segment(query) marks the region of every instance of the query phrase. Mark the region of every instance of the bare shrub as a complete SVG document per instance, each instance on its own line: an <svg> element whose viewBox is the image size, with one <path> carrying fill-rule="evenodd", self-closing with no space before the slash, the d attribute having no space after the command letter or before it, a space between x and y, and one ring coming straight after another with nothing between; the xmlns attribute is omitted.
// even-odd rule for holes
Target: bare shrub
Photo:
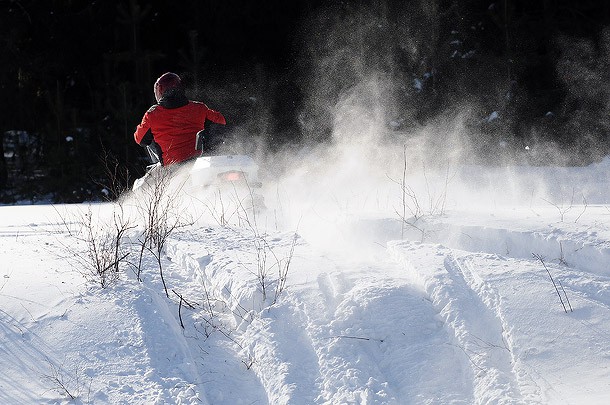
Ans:
<svg viewBox="0 0 610 405"><path fill-rule="evenodd" d="M120 163L116 157L109 155L107 151L104 149L100 159L106 178L104 182L98 182L96 183L102 187L102 192L108 201L113 201L122 197L129 189L128 185L129 185L130 176L129 169Z"/></svg>
<svg viewBox="0 0 610 405"><path fill-rule="evenodd" d="M545 269L560 300L560 302L565 312L568 313L568 307L571 313L573 310L570 303L566 292L563 286L559 280L556 282L547 266L546 265L542 256L538 254L532 253L533 257L539 260ZM561 287L561 292L559 291ZM557 286L559 283L559 287Z"/></svg>
<svg viewBox="0 0 610 405"><path fill-rule="evenodd" d="M574 207L574 197L575 191L573 188L571 198L569 204L566 205L562 203L555 203L543 198L542 200L553 206L558 210L560 217L560 221L563 222L566 214L569 211Z"/></svg>
<svg viewBox="0 0 610 405"><path fill-rule="evenodd" d="M429 215L439 215L441 216L445 214L446 203L447 199L447 193L449 185L452 179L450 176L450 168L448 163L445 172L444 181L440 193L437 194L432 191L428 178L425 165L423 165L423 173L426 185L427 195L428 197Z"/></svg>
<svg viewBox="0 0 610 405"><path fill-rule="evenodd" d="M178 313L180 324L183 330L185 327L182 315L182 309L183 305L184 305L191 309L195 309L195 304L190 302L183 297L184 296L180 294L173 289L172 288L172 292L179 298L179 304Z"/></svg>
<svg viewBox="0 0 610 405"><path fill-rule="evenodd" d="M287 278L291 262L294 254L294 250L298 239L298 235L296 231L293 236L292 241L289 252L286 257L282 260L277 262L278 276L275 288L275 291L273 303L276 303L286 287Z"/></svg>
<svg viewBox="0 0 610 405"><path fill-rule="evenodd" d="M401 191L400 204L399 208L395 209L395 213L401 219L401 238L404 238L406 228L409 227L419 231L423 241L425 234L425 230L415 224L425 215L444 215L446 206L448 188L451 181L449 163L447 166L440 194L433 192L427 173L425 164L422 164L422 172L425 182L428 206L427 210L424 209L416 192L407 182L408 164L406 144L403 149L403 157L402 176L400 181L387 176L391 181L399 186Z"/></svg>
<svg viewBox="0 0 610 405"><path fill-rule="evenodd" d="M221 189L219 189L214 191L212 197L205 200L198 199L203 205L207 211L220 226L227 226L237 215L237 207L235 204L231 204L232 200L226 201L226 197Z"/></svg>
<svg viewBox="0 0 610 405"><path fill-rule="evenodd" d="M135 266L137 279L141 282L142 262L145 251L151 252L157 263L159 272L166 296L170 298L164 272L162 260L168 238L179 228L192 224L193 220L188 218L188 211L183 209L182 202L183 202L182 193L185 182L174 176L177 169L170 167L158 167L150 172L145 182L136 192L136 206L143 222L144 229L138 242L140 247L138 262Z"/></svg>
<svg viewBox="0 0 610 405"><path fill-rule="evenodd" d="M247 183L247 188L249 196L249 204L244 206L244 198L238 199L239 207L239 212L240 223L246 226L252 233L252 239L256 253L256 275L263 301L267 301L270 293L273 292L272 304L276 303L286 287L287 278L298 238L298 233L295 231L289 251L286 256L280 257L269 243L267 238L267 234L259 229L257 221L257 217L256 196ZM269 288L274 288L271 292Z"/></svg>
<svg viewBox="0 0 610 405"><path fill-rule="evenodd" d="M570 200L568 204L560 203L556 203L546 199L542 198L542 200L556 208L559 213L560 217L560 222L564 222L565 216L567 213L575 207L575 196L576 190L572 187L572 192ZM573 223L577 223L582 216L588 208L588 203L583 193L582 196L582 211L579 213Z"/></svg>
<svg viewBox="0 0 610 405"><path fill-rule="evenodd" d="M248 229L251 233L251 239L256 256L254 266L241 264L250 270L256 277L263 302L271 298L271 304L276 303L286 287L288 275L298 237L296 230L289 251L285 256L279 255L268 240L268 235L259 228L258 222L259 211L263 208L262 197L255 192L247 181L243 183L229 185L233 188L229 192L226 187L217 189L209 200L198 200L212 215L214 220L221 226L235 225L239 227ZM239 318L244 314L233 314Z"/></svg>
<svg viewBox="0 0 610 405"><path fill-rule="evenodd" d="M48 372L41 374L42 379L51 385L50 389L55 390L61 395L72 400L80 399L85 393L90 394L92 381L90 380L88 386L83 380L80 368L76 366L73 372L68 372L63 366L57 365L48 358L45 358L48 368ZM90 403L91 401L88 397L84 403Z"/></svg>
<svg viewBox="0 0 610 405"><path fill-rule="evenodd" d="M82 212L71 220L62 215L63 225L69 236L78 242L75 244L61 243L68 253L67 257L76 263L78 269L88 280L97 283L104 289L119 279L121 265L126 264L129 253L125 248L123 240L126 232L134 227L126 214L122 203L114 204L111 217L106 223L102 216L94 217L91 204L89 205L86 212Z"/></svg>
<svg viewBox="0 0 610 405"><path fill-rule="evenodd" d="M396 211L403 221L404 222L407 217L407 209L410 213L410 216L417 220L423 213L416 194L412 188L407 183L408 160L407 159L407 146L404 144L403 151L403 160L402 177L400 181L389 179L399 185L401 189L401 212Z"/></svg>

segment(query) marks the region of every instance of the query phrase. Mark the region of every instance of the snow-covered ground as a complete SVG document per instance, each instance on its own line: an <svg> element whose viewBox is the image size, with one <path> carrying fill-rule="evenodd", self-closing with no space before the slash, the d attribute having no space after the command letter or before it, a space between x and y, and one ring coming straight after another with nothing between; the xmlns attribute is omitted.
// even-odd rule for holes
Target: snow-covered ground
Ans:
<svg viewBox="0 0 610 405"><path fill-rule="evenodd" d="M129 229L123 239L132 265L123 262L119 280L104 290L89 278L83 261L86 245L72 233L90 212L94 220L116 216L116 204L11 206L0 207L0 404L80 403L203 404L610 404L610 158L585 168L457 166L450 175L413 170L405 179L409 192L403 204L400 182L382 174L360 188L344 182L354 171L321 177L310 169L272 186L264 193L269 209L255 218L237 214L223 218L206 203L189 212L203 214L192 225L177 228L168 238L161 260L169 297L165 294L157 264L151 251L144 251L140 283L134 274L142 228ZM123 202L126 212L132 212L133 197ZM285 287L281 276L286 269Z"/></svg>

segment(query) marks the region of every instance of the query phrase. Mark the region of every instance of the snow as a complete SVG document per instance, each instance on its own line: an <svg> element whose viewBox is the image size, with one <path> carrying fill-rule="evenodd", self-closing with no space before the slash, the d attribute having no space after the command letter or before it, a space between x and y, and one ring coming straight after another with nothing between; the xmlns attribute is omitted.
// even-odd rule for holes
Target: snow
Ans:
<svg viewBox="0 0 610 405"><path fill-rule="evenodd" d="M406 180L419 199L420 210L406 209L408 224L401 220L402 204L399 186L382 170L369 180L357 170L357 162L331 174L322 168L300 168L277 184L266 183L265 200L269 209L257 215L227 208L222 217L198 196L178 212L194 216L190 223L176 228L166 242L162 262L169 298L165 293L156 261L150 252L144 253L140 283L132 266L123 263L118 281L103 289L87 269L86 246L78 230L90 213L95 229L116 217L119 204L0 206L0 403L47 404L65 403L196 404L610 404L610 200L609 187L610 158L586 167L457 166L446 172L411 170ZM135 220L122 239L131 263L137 262L142 226ZM128 215L137 217L136 198L128 197L120 205ZM282 269L288 269L283 286Z"/></svg>
<svg viewBox="0 0 610 405"><path fill-rule="evenodd" d="M499 115L497 111L493 111L485 120L487 122L492 122L499 118Z"/></svg>

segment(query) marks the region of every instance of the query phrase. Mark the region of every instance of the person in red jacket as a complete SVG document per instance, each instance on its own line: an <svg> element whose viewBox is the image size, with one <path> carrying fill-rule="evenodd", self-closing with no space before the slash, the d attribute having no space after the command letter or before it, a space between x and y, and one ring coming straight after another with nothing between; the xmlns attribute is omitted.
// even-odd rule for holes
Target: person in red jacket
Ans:
<svg viewBox="0 0 610 405"><path fill-rule="evenodd" d="M226 125L226 120L222 114L209 108L203 102L191 101L187 98L180 78L177 74L169 72L159 77L154 85L154 92L157 103L151 107L144 115L134 134L135 140L139 145L153 147L159 155L160 163L165 166L186 161L201 156L201 151L196 148L196 134L205 128L206 120L219 124Z"/></svg>

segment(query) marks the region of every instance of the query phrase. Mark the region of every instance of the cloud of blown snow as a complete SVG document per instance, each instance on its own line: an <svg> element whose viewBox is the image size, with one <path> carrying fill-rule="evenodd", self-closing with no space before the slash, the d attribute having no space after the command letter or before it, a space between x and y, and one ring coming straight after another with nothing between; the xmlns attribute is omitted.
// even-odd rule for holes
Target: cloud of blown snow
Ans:
<svg viewBox="0 0 610 405"><path fill-rule="evenodd" d="M308 142L303 148L276 155L266 165L273 176L283 173L272 194L279 216L295 227L298 222L301 230L328 248L350 239L350 231L342 226L354 216L382 214L396 219L400 215L419 214L419 209L440 210L449 171L464 152L464 115L456 110L426 126L404 123L404 117L411 117L409 95L414 89L404 85L411 80L404 72L398 72L392 55L393 47L386 39L389 31L394 29L384 10L347 6L331 12L324 12L312 19L305 36L311 39L304 51L307 69L309 102L302 112L302 129ZM413 195L408 202L413 206L405 210L402 200L402 182L408 182ZM403 42L416 55L415 39Z"/></svg>
<svg viewBox="0 0 610 405"><path fill-rule="evenodd" d="M418 90L414 77L425 77L429 72L418 71L427 48L438 34L434 32L436 13L423 1L405 18L420 19L419 24L393 24L390 10L381 2L374 8L353 5L331 6L308 19L304 37L308 38L303 54L303 76L308 98L300 118L306 146L274 155L266 164L268 205L274 209L274 222L282 222L285 227L298 227L308 240L330 249L346 246L346 242L371 234L372 241L377 230L357 225L370 216L399 219L427 215L441 215L445 210L471 206L494 207L511 204L580 204L584 199L592 200L595 190L587 190L580 180L560 171L512 166L501 140L490 144L473 136L470 121L478 119L468 103L459 104L420 125L413 112ZM485 169L472 164L474 155L483 151L493 164ZM532 155L554 154L553 149L524 145ZM409 71L399 69L410 63L396 61L397 54L411 58ZM389 225L388 232L398 236L397 227Z"/></svg>
<svg viewBox="0 0 610 405"><path fill-rule="evenodd" d="M264 91L241 99L251 99L252 116L261 120L235 129L235 138L243 141L230 143L228 152L249 153L261 163L267 205L270 209L263 225L294 229L297 225L310 242L328 248L344 248L355 239L376 241L374 234L388 232L399 236L395 224L388 223L389 230L375 230L365 224L368 217L392 218L397 222L424 215L440 215L446 210L474 206L492 207L510 204L569 204L595 200L580 180L559 171L525 170L512 166L502 138L496 141L473 134L474 128L483 120L492 126L502 114L492 112L483 118L475 105L460 101L438 114L421 118L417 116L420 90L435 73L426 60L438 38L438 12L433 4L422 0L406 4L389 6L381 0L373 7L347 4L327 6L308 17L303 28L303 50L299 64L302 68L302 89L306 95L300 118L303 143L298 147L271 154L252 137L251 127L262 135L258 140L267 139L266 126L273 118L269 111L257 111L258 106L266 105ZM540 143L525 146L532 157L558 156L558 151ZM484 154L492 164L484 169L471 163ZM219 105L228 103L234 93L229 91ZM259 81L265 84L268 78L261 77Z"/></svg>

